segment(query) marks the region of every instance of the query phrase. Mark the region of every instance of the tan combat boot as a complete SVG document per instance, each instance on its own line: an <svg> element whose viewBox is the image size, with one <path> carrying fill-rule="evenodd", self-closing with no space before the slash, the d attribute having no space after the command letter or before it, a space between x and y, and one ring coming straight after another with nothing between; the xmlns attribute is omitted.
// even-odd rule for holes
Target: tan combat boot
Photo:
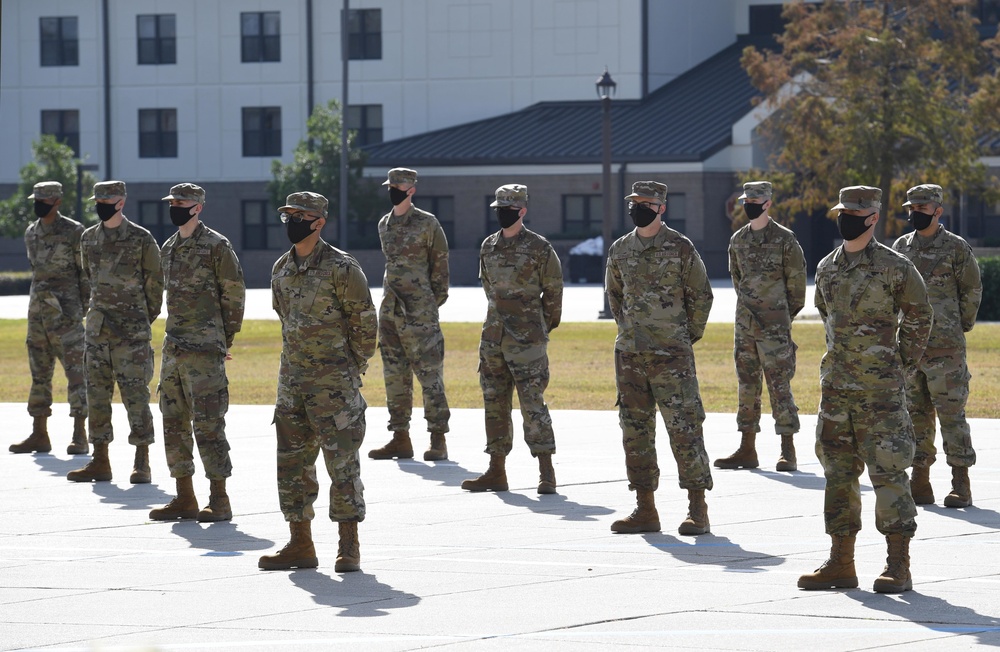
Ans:
<svg viewBox="0 0 1000 652"><path fill-rule="evenodd" d="M887 557L887 564L881 575L874 581L873 590L880 593L901 593L912 589L912 579L910 573L909 542L910 538L900 534L891 534L886 536L888 552Z"/></svg>
<svg viewBox="0 0 1000 652"><path fill-rule="evenodd" d="M133 471L130 476L130 484L147 484L151 482L151 473L149 464L148 445L137 445L136 447Z"/></svg>
<svg viewBox="0 0 1000 652"><path fill-rule="evenodd" d="M636 489L637 507L629 516L614 522L611 526L612 531L618 533L660 532L661 528L657 510L654 501L654 491L646 489Z"/></svg>
<svg viewBox="0 0 1000 652"><path fill-rule="evenodd" d="M23 441L9 446L9 451L13 453L29 453L33 452L46 453L51 452L51 445L46 425L47 417L43 416L37 416L33 418L33 426L32 433Z"/></svg>
<svg viewBox="0 0 1000 652"><path fill-rule="evenodd" d="M85 455L89 453L89 448L86 430L86 417L78 416L74 418L74 427L71 444L67 448L67 454L74 455Z"/></svg>
<svg viewBox="0 0 1000 652"><path fill-rule="evenodd" d="M424 452L423 457L424 461L440 461L448 459L447 447L445 437L445 433L441 432L432 432L430 435L430 444L428 450Z"/></svg>
<svg viewBox="0 0 1000 652"><path fill-rule="evenodd" d="M920 505L933 504L935 500L932 487L929 478L929 467L923 466L914 466L911 479L911 492L914 503Z"/></svg>
<svg viewBox="0 0 1000 652"><path fill-rule="evenodd" d="M542 453L537 456L538 458L540 475L537 490L537 494L556 494L556 480L554 470L552 463L552 455L549 453Z"/></svg>
<svg viewBox="0 0 1000 652"><path fill-rule="evenodd" d="M696 535L705 534L710 532L710 524L707 512L707 506L704 489L688 489L689 503L689 510L686 518L680 525L678 529L679 534L684 535Z"/></svg>
<svg viewBox="0 0 1000 652"><path fill-rule="evenodd" d="M232 513L230 501L226 491L226 478L210 479L210 495L209 504L197 513L197 520L200 522L211 522L228 521L232 519Z"/></svg>
<svg viewBox="0 0 1000 652"><path fill-rule="evenodd" d="M300 522L288 522L291 536L289 543L275 554L260 557L258 565L261 570L288 570L294 568L315 568L319 565L311 535L311 521L302 521Z"/></svg>
<svg viewBox="0 0 1000 652"><path fill-rule="evenodd" d="M339 538L338 555L335 564L335 572L351 572L360 571L360 553L358 533L358 522L339 522Z"/></svg>
<svg viewBox="0 0 1000 652"><path fill-rule="evenodd" d="M968 507L973 504L971 490L971 486L968 467L952 467L952 491L944 498L944 506L954 508Z"/></svg>
<svg viewBox="0 0 1000 652"><path fill-rule="evenodd" d="M798 588L808 590L821 590L839 588L858 588L858 581L854 561L854 554L856 538L856 533L848 535L832 535L832 542L830 556L815 572L801 576L798 581Z"/></svg>
<svg viewBox="0 0 1000 652"><path fill-rule="evenodd" d="M793 438L795 436L791 434L783 434L781 437L781 451L779 459L776 465L776 471L783 472L791 472L797 470L797 461Z"/></svg>
<svg viewBox="0 0 1000 652"><path fill-rule="evenodd" d="M69 472L67 475L67 480L75 482L108 481L112 480L112 472L108 455L108 449L109 443L105 441L94 442L94 451L92 459L86 466L81 469Z"/></svg>
<svg viewBox="0 0 1000 652"><path fill-rule="evenodd" d="M413 456L413 450L408 431L398 431L393 433L393 439L383 447L369 451L369 458L378 460L398 458L399 459L411 459Z"/></svg>
<svg viewBox="0 0 1000 652"><path fill-rule="evenodd" d="M193 478L189 476L175 479L177 495L163 507L152 509L149 514L150 520L159 521L190 520L198 517L198 504L193 488Z"/></svg>
<svg viewBox="0 0 1000 652"><path fill-rule="evenodd" d="M490 464L487 471L478 478L463 481L461 487L465 490L473 492L494 491L508 491L508 483L505 471L505 455L501 454L492 454Z"/></svg>
<svg viewBox="0 0 1000 652"><path fill-rule="evenodd" d="M742 437L740 445L736 452L728 457L718 459L714 461L714 466L718 468L727 469L738 469L742 468L749 469L758 468L759 464L755 446L756 433L747 431L742 433Z"/></svg>

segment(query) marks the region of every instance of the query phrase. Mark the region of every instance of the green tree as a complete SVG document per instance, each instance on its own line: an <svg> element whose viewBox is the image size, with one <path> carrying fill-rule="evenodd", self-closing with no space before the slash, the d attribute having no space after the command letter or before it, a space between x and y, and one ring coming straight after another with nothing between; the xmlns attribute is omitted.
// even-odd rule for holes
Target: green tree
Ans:
<svg viewBox="0 0 1000 652"><path fill-rule="evenodd" d="M886 218L901 215L906 189L920 183L937 183L953 193L971 193L992 200L997 197L997 184L979 158L988 153L985 144L998 127L998 86L996 71L996 39L982 41L966 0L826 0L819 5L797 1L784 5L783 16L787 21L778 52L747 47L741 60L753 83L764 95L763 104L773 112L759 127L759 134L771 147L770 172L752 171L750 175L772 178L780 195L775 208L786 215L811 214L835 204L840 186L875 185L883 189L883 211L875 236L881 239L902 229L903 222Z"/></svg>
<svg viewBox="0 0 1000 652"><path fill-rule="evenodd" d="M325 228L326 239L336 242L337 226L340 209L340 197L341 115L339 101L331 100L324 106L316 107L307 122L307 138L299 142L295 148L292 162L287 165L278 160L272 162L273 179L268 185L270 200L275 207L283 205L288 194L300 191L310 191L324 195L329 201L329 226ZM348 170L349 221L372 222L384 213L384 199L378 191L378 185L361 177L365 156L363 152L353 147L354 132L350 132L348 138L349 157ZM362 239L355 233L348 233L349 245L354 248L372 245L370 236ZM374 241L377 246L377 234Z"/></svg>
<svg viewBox="0 0 1000 652"><path fill-rule="evenodd" d="M76 189L78 160L74 156L72 148L60 142L52 135L42 135L39 140L32 142L33 160L21 168L19 184L13 195L0 202L0 235L8 237L21 237L30 222L36 219L33 209L33 203L26 198L32 194L34 184L44 181L59 181L63 187L62 203L59 209L60 213L88 225L96 221L91 213L84 211L83 217L75 215L76 211L77 193ZM90 190L97 181L95 177L87 171L83 173L82 186L85 191Z"/></svg>

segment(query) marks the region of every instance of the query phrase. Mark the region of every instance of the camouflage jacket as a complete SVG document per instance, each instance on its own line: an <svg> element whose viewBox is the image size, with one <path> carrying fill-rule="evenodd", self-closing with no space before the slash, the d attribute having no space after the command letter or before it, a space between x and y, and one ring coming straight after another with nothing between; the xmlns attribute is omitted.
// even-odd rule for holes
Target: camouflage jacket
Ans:
<svg viewBox="0 0 1000 652"><path fill-rule="evenodd" d="M412 206L403 216L396 216L391 211L380 219L378 227L382 250L386 260L385 274L383 284L384 292L380 310L381 319L393 315L404 317L407 322L425 324L438 322L438 307L444 304L448 297L449 279L448 244L441 226L433 214Z"/></svg>
<svg viewBox="0 0 1000 652"><path fill-rule="evenodd" d="M647 352L689 356L693 354L692 345L703 336L714 297L704 264L693 244L687 237L663 224L648 246L642 243L635 230L621 237L610 246L605 286L611 311L619 327L615 350L629 352Z"/></svg>
<svg viewBox="0 0 1000 652"><path fill-rule="evenodd" d="M100 223L85 229L81 241L83 269L90 281L91 293L85 328L89 338L103 334L127 340L151 340L150 325L160 313L163 299L163 279L158 246L149 231L123 217L120 227L107 229Z"/></svg>
<svg viewBox="0 0 1000 652"><path fill-rule="evenodd" d="M81 266L80 252L83 227L80 223L59 214L51 225L45 225L40 218L29 225L25 232L25 243L32 274L29 303L29 315L60 314L79 325L83 319L84 307L90 298L90 283Z"/></svg>
<svg viewBox="0 0 1000 652"><path fill-rule="evenodd" d="M816 274L815 302L825 326L827 349L821 361L820 375L823 388L850 390L903 389L905 374L913 370L922 357L933 322L933 313L923 281L913 264L902 255L879 243L873 238L854 262L849 261L841 245L819 262Z"/></svg>
<svg viewBox="0 0 1000 652"><path fill-rule="evenodd" d="M793 232L769 218L768 225L755 233L748 224L736 231L731 238L729 248L729 268L737 295L735 325L748 330L754 324L765 331L771 328L790 329L792 320L804 307L806 287L806 268L803 252Z"/></svg>
<svg viewBox="0 0 1000 652"><path fill-rule="evenodd" d="M965 333L974 327L983 292L979 266L970 246L964 239L940 227L929 243L922 242L914 231L896 240L892 247L912 261L925 282L929 299L934 311L934 325L927 345L929 349L965 349Z"/></svg>
<svg viewBox="0 0 1000 652"><path fill-rule="evenodd" d="M229 241L219 233L199 223L189 238L183 239L177 231L167 240L160 252L166 290L167 314L165 339L188 351L214 351L225 353L232 345L235 334L241 330L245 303L245 283L242 269Z"/></svg>
<svg viewBox="0 0 1000 652"><path fill-rule="evenodd" d="M271 278L272 304L281 321L283 343L280 375L310 380L323 386L342 387L360 386L360 376L367 368L368 361L375 352L377 332L377 318L365 275L357 261L351 256L320 239L315 248L301 264L296 264L293 249L281 256L274 265Z"/></svg>
<svg viewBox="0 0 1000 652"><path fill-rule="evenodd" d="M563 289L563 281L560 261L551 244L543 237L523 227L514 237L506 240L499 231L487 237L481 245L480 256L480 278L489 304L482 332L482 341L499 343L505 332L520 344L533 344L547 342L549 332L557 327L561 320Z"/></svg>

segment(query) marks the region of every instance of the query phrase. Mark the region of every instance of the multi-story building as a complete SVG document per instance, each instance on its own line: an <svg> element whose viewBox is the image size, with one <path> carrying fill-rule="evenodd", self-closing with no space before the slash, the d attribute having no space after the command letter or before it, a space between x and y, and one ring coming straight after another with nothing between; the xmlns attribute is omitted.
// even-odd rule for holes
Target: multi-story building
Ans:
<svg viewBox="0 0 1000 652"><path fill-rule="evenodd" d="M475 283L478 245L493 225L484 201L501 183L520 182L529 185L531 228L551 237L561 252L599 230L602 211L600 109L593 84L606 67L618 84L613 106L615 231L624 228L621 198L633 180L656 177L670 184L669 222L692 237L715 276L725 276L725 245L730 231L726 204L735 196L737 172L763 162L754 145L754 128L762 116L750 106L754 92L739 65L739 52L748 39L780 30L780 3L761 0L424 0L352 0L347 14L348 92L346 119L370 154L366 175L380 180L389 166L416 167L422 175L416 203L440 215L453 249L453 283ZM162 197L171 184L192 180L208 190L205 220L233 240L252 285L266 285L271 263L288 245L265 189L274 159L289 161L313 106L342 97L341 2L308 0L4 0L0 12L0 195L11 192L39 134L52 133L72 146L101 179L120 178L129 184L128 217L149 228L161 242L173 231ZM373 283L382 275L380 258L369 226L351 224L347 247L361 259ZM21 242L0 241L0 269L26 267ZM828 246L828 230L805 233ZM337 228L331 225L325 235L334 242Z"/></svg>

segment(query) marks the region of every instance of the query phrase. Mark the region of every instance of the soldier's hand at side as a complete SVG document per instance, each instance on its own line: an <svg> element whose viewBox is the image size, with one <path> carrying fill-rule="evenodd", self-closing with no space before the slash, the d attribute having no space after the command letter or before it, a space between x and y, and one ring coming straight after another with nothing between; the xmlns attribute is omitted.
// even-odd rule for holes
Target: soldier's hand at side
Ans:
<svg viewBox="0 0 1000 652"><path fill-rule="evenodd" d="M228 349L227 349L225 357L225 360L228 361L233 359L233 357L230 350Z"/></svg>

